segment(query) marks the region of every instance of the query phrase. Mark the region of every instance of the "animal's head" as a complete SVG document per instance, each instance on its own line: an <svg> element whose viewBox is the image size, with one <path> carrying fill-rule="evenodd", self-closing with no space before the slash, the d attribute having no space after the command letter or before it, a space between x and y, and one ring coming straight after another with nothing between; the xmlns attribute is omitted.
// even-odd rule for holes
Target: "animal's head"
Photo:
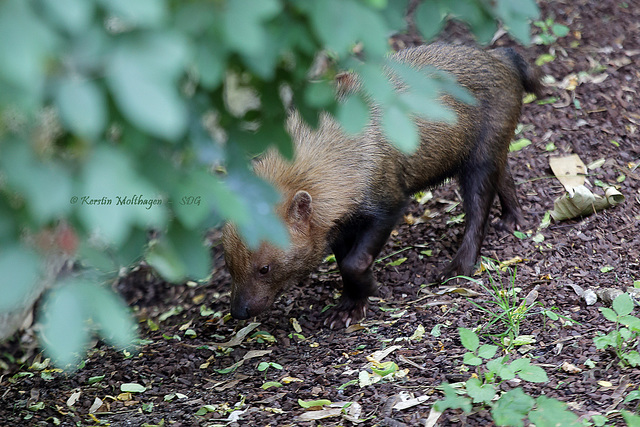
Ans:
<svg viewBox="0 0 640 427"><path fill-rule="evenodd" d="M255 250L250 250L243 242L234 226L227 224L223 231L223 244L225 252L225 260L232 277L231 304L231 313L234 318L245 319L255 316L267 309L274 301L278 294L288 287L296 284L312 271L320 262L324 253L324 243L314 240L312 221L313 211L312 198L307 191L299 191L279 208L279 213L289 231L290 246L284 249L264 242Z"/></svg>

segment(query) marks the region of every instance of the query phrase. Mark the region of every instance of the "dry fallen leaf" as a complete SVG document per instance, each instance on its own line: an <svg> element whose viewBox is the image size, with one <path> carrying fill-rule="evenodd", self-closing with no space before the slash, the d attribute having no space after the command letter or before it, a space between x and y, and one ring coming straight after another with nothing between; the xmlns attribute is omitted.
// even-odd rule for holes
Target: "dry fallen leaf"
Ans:
<svg viewBox="0 0 640 427"><path fill-rule="evenodd" d="M573 374L582 372L582 369L568 362L564 362L561 366L562 370L569 373L573 373Z"/></svg>
<svg viewBox="0 0 640 427"><path fill-rule="evenodd" d="M552 170L557 179L561 182L567 191L573 188L584 185L587 169L585 165L577 154L574 154L569 156L549 158L549 163Z"/></svg>
<svg viewBox="0 0 640 427"><path fill-rule="evenodd" d="M625 197L620 192L611 186L605 190L605 197L594 194L582 184L574 188L568 189L566 193L554 201L554 209L549 212L551 216L555 221L559 221L592 214L597 211L614 206L624 201Z"/></svg>
<svg viewBox="0 0 640 427"><path fill-rule="evenodd" d="M81 390L77 390L73 392L66 402L67 406L71 407L72 406L77 402L81 395Z"/></svg>

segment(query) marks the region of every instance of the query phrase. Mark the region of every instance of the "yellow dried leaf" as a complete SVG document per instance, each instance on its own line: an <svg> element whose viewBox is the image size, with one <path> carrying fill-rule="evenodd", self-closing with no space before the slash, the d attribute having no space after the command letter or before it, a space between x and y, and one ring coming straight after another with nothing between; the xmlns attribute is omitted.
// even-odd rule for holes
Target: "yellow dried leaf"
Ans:
<svg viewBox="0 0 640 427"><path fill-rule="evenodd" d="M300 334L302 331L301 327L299 323L296 318L289 318L290 322L295 332Z"/></svg>
<svg viewBox="0 0 640 427"><path fill-rule="evenodd" d="M568 362L564 362L561 366L562 370L569 373L573 373L573 374L582 372L582 369Z"/></svg>
<svg viewBox="0 0 640 427"><path fill-rule="evenodd" d="M587 171L587 169L585 165L577 154L574 154L569 156L549 158L549 163L552 170L557 179L559 180L568 191L584 184Z"/></svg>
<svg viewBox="0 0 640 427"><path fill-rule="evenodd" d="M126 401L130 401L132 398L132 394L129 392L125 392L117 395L117 400L125 402Z"/></svg>

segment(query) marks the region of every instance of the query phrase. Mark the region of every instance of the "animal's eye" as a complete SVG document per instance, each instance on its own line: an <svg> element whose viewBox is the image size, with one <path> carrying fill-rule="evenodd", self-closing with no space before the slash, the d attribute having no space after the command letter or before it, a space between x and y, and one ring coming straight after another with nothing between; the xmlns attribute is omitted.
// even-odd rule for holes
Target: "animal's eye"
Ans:
<svg viewBox="0 0 640 427"><path fill-rule="evenodd" d="M259 273L262 275L263 275L267 274L270 270L270 265L264 265L259 269Z"/></svg>

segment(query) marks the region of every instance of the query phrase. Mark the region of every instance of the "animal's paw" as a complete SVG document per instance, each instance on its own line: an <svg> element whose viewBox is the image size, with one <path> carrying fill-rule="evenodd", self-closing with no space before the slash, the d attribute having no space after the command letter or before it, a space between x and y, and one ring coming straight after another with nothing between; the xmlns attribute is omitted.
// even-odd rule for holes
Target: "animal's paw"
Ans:
<svg viewBox="0 0 640 427"><path fill-rule="evenodd" d="M494 224L494 228L502 232L511 234L516 230L520 230L520 225L522 222L522 218L520 214L509 214L505 215L501 218Z"/></svg>
<svg viewBox="0 0 640 427"><path fill-rule="evenodd" d="M459 262L454 259L451 263L449 263L445 269L435 275L434 282L444 284L445 282L451 285L455 284L457 280L453 278L460 276L470 276L472 272L473 268L473 264L464 266Z"/></svg>
<svg viewBox="0 0 640 427"><path fill-rule="evenodd" d="M330 311L328 317L324 320L324 325L328 326L332 329L339 328L347 328L352 324L356 324L365 318L368 306L368 298L355 300L343 297L337 306L336 306Z"/></svg>

